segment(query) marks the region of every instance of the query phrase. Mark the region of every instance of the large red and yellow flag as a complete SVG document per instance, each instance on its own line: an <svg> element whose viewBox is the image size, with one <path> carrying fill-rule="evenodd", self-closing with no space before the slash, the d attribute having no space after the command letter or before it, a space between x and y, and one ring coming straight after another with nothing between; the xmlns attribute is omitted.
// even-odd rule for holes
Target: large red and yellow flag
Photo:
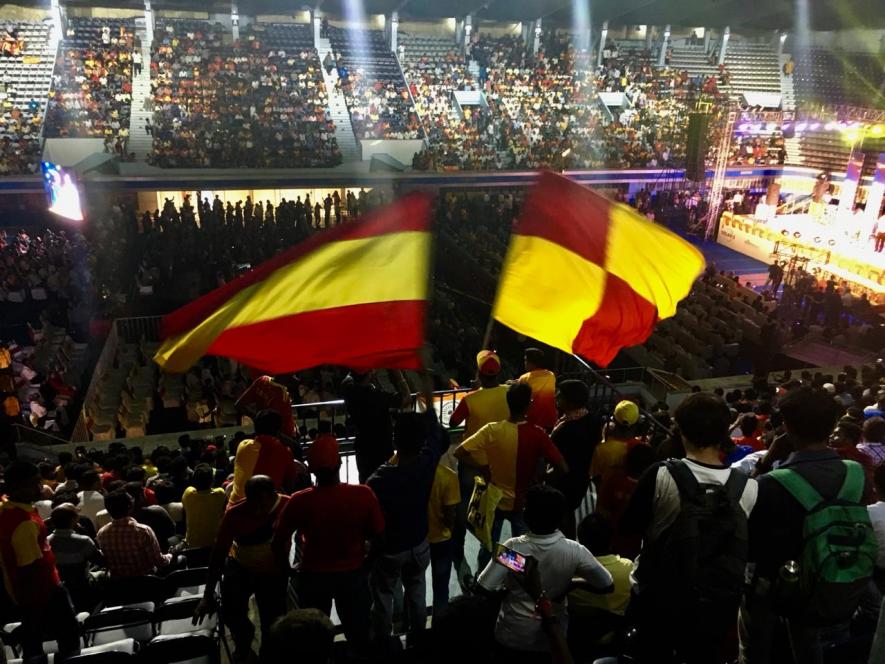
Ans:
<svg viewBox="0 0 885 664"><path fill-rule="evenodd" d="M621 348L642 343L649 337L657 320L675 315L677 303L686 296L704 266L703 256L695 247L659 225L655 225L628 206L615 203L566 178L549 172L543 173L529 195L522 214L514 230L503 268L492 317L518 332L569 353L574 353L605 367Z"/></svg>
<svg viewBox="0 0 885 664"><path fill-rule="evenodd" d="M419 368L428 293L430 248L430 200L425 195L410 194L384 209L375 211L356 221L316 235L264 263L248 273L166 316L162 325L165 340L153 359L167 372L185 372L203 355L223 355L270 374L296 371L324 363L367 368Z"/></svg>

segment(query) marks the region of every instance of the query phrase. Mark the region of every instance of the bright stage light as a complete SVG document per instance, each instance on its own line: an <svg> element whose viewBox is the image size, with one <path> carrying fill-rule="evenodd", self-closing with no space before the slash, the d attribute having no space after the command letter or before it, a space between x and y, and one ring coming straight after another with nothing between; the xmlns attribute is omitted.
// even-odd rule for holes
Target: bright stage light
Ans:
<svg viewBox="0 0 885 664"><path fill-rule="evenodd" d="M71 173L56 164L43 161L41 165L44 181L44 185L50 200L49 211L61 217L74 221L83 221L84 217L81 206L78 187Z"/></svg>
<svg viewBox="0 0 885 664"><path fill-rule="evenodd" d="M837 128L838 128L838 123L834 122L830 121L832 122L827 122L824 127L826 131L832 131Z"/></svg>
<svg viewBox="0 0 885 664"><path fill-rule="evenodd" d="M821 126L819 122L815 122L811 124L809 128L810 130L814 131L820 128L820 126Z"/></svg>
<svg viewBox="0 0 885 664"><path fill-rule="evenodd" d="M871 128L870 133L875 136L881 136L883 133L883 126L881 125L876 125Z"/></svg>
<svg viewBox="0 0 885 664"><path fill-rule="evenodd" d="M808 124L805 122L801 122L796 125L796 130L799 131L804 131L808 128Z"/></svg>

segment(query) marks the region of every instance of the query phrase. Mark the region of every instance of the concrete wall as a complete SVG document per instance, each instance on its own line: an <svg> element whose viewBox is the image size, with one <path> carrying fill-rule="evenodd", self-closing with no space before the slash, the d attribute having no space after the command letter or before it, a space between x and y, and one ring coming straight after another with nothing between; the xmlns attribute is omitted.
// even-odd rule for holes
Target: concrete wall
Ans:
<svg viewBox="0 0 885 664"><path fill-rule="evenodd" d="M117 19L134 18L144 17L144 7L138 8L89 7L66 7L65 9L67 16L72 17L111 18Z"/></svg>
<svg viewBox="0 0 885 664"><path fill-rule="evenodd" d="M365 139L361 141L363 161L367 161L371 159L372 155L379 154L386 154L410 167L415 153L421 150L424 145L424 141L420 139L410 140L391 140Z"/></svg>
<svg viewBox="0 0 885 664"><path fill-rule="evenodd" d="M17 21L41 21L49 16L48 4L46 8L32 7L24 7L12 4L2 4L0 7L0 20Z"/></svg>
<svg viewBox="0 0 885 664"><path fill-rule="evenodd" d="M399 29L400 33L452 38L454 44L455 30L455 18L450 18L442 19L435 21L414 21L404 20L400 17Z"/></svg>

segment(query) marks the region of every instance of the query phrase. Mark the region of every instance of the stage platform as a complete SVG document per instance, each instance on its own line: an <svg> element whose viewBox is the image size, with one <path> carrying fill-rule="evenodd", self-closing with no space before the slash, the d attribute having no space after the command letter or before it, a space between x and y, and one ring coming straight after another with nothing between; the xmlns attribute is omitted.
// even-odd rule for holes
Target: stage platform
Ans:
<svg viewBox="0 0 885 664"><path fill-rule="evenodd" d="M873 304L885 304L885 253L875 253L872 241L867 239L868 233L860 233L862 240L851 239L846 229L854 222L853 215L844 223L832 222L828 224L820 223L807 214L777 215L770 221L725 212L722 216L717 239L718 243L751 258L770 264L774 260L787 260L794 256L804 263L807 258L807 270L815 272L823 279L834 277L838 282L848 281L855 296L865 292Z"/></svg>

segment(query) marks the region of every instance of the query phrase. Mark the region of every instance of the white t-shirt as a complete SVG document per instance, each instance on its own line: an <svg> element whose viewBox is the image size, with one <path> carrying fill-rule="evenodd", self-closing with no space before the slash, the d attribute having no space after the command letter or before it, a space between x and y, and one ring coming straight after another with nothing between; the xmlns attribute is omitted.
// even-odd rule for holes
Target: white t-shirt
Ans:
<svg viewBox="0 0 885 664"><path fill-rule="evenodd" d="M564 630L567 626L566 595L573 577L579 577L602 589L612 584L612 576L583 545L566 538L559 530L549 535L537 535L529 534L507 540L504 544L518 553L537 558L543 587ZM541 629L540 617L534 613L535 603L508 569L493 559L478 578L478 583L491 592L505 586L509 592L504 599L496 622L495 635L498 642L510 648L532 651L549 651L548 639Z"/></svg>
<svg viewBox="0 0 885 664"><path fill-rule="evenodd" d="M872 525L878 545L877 562L877 567L885 569L885 501L880 501L867 507Z"/></svg>
<svg viewBox="0 0 885 664"><path fill-rule="evenodd" d="M662 464L657 471L654 504L654 519L648 531L649 539L654 540L675 522L681 508L681 502L677 485L666 466ZM714 467L688 459L681 460L686 464L700 484L719 484L724 485L732 472L731 468ZM741 506L748 517L754 507L758 493L758 485L754 479L748 479L745 486L740 502Z"/></svg>
<svg viewBox="0 0 885 664"><path fill-rule="evenodd" d="M98 527L96 518L99 512L105 510L105 502L104 495L98 491L89 490L79 492L78 496L80 500L79 506L81 516L88 517L97 531Z"/></svg>

